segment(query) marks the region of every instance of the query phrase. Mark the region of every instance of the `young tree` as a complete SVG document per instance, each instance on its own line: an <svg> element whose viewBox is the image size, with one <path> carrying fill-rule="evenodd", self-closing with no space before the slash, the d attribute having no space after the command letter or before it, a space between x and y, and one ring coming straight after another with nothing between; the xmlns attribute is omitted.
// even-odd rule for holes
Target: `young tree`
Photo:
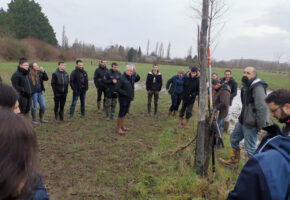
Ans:
<svg viewBox="0 0 290 200"><path fill-rule="evenodd" d="M148 40L147 43L147 54L145 55L149 56L149 52L150 40Z"/></svg>
<svg viewBox="0 0 290 200"><path fill-rule="evenodd" d="M167 49L167 54L166 58L169 59L170 59L170 55L171 43L169 41Z"/></svg>
<svg viewBox="0 0 290 200"><path fill-rule="evenodd" d="M67 50L69 48L68 43L68 39L66 35L65 29L65 25L63 25L62 38L62 47L61 45L62 49Z"/></svg>

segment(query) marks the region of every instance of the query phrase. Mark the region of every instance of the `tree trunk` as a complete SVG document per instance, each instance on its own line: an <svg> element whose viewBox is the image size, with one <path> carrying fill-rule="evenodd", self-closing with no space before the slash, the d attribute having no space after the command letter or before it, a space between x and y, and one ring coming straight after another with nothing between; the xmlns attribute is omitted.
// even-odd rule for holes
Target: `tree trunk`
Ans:
<svg viewBox="0 0 290 200"><path fill-rule="evenodd" d="M198 114L199 121L198 122L197 137L195 155L195 166L197 174L204 176L207 170L206 163L206 154L205 143L205 139L209 137L209 132L207 127L206 118L206 110L207 92L206 79L207 57L207 36L208 24L209 4L209 0L203 0L202 17L201 27L200 40L200 55L201 59L200 76L200 87L199 98L200 98Z"/></svg>

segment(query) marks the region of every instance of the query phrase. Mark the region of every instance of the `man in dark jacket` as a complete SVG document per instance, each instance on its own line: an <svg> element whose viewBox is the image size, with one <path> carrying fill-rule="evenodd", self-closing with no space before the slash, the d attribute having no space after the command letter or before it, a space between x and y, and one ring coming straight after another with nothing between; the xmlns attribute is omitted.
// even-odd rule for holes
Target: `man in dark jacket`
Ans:
<svg viewBox="0 0 290 200"><path fill-rule="evenodd" d="M275 124L264 129L267 133L262 140L261 143L253 156L245 165L242 170L235 186L234 190L229 193L228 200L233 200L237 199L242 200L252 200L261 199L265 200L284 199L290 199L290 195L289 191L290 185L290 163L289 165L290 157L290 90L281 89L272 92L265 100L267 104L272 116L278 119L280 123L285 123L286 126L282 130Z"/></svg>
<svg viewBox="0 0 290 200"><path fill-rule="evenodd" d="M175 75L167 81L166 88L166 89L171 96L171 105L169 109L168 117L170 118L172 115L172 111L175 118L175 115L178 110L180 103L182 99L183 90L184 76L184 70L182 69L179 70L178 71L178 75Z"/></svg>
<svg viewBox="0 0 290 200"><path fill-rule="evenodd" d="M118 94L116 91L116 86L122 74L118 70L118 64L116 63L112 63L112 67L105 76L105 77L104 81L107 89L106 90L106 99L105 103L106 115L106 120L110 120L110 116L113 119L115 119L115 109L117 101Z"/></svg>
<svg viewBox="0 0 290 200"><path fill-rule="evenodd" d="M55 102L54 108L55 120L58 121L58 115L59 117L59 118L62 122L64 119L64 108L68 91L69 77L66 71L65 70L65 66L66 66L64 62L58 62L58 67L57 69L52 75L51 85L53 90L54 96L54 104Z"/></svg>
<svg viewBox="0 0 290 200"><path fill-rule="evenodd" d="M148 116L152 115L151 114L151 105L152 97L154 94L154 113L155 117L157 115L158 105L159 93L162 87L162 76L160 72L158 70L158 65L154 63L152 71L148 73L146 81L146 88L148 95L148 105L147 103Z"/></svg>
<svg viewBox="0 0 290 200"><path fill-rule="evenodd" d="M221 158L219 160L224 166L231 168L237 168L241 155L241 151L239 143L244 139L244 144L249 157L251 158L256 149L258 132L268 125L269 121L269 112L266 104L264 100L266 96L266 92L267 84L262 80L258 78L254 67L246 67L242 78L243 86L241 90L242 109L241 113L239 117L239 121L236 125L230 137L231 145L230 160L225 160Z"/></svg>
<svg viewBox="0 0 290 200"><path fill-rule="evenodd" d="M226 70L224 73L224 78L221 79L221 84L226 83L230 86L231 91L230 100L230 105L231 107L234 98L237 94L238 83L237 85L237 83L232 76L231 70ZM230 124L229 119L229 117L227 116L224 120L225 133L226 132L228 132L229 122Z"/></svg>
<svg viewBox="0 0 290 200"><path fill-rule="evenodd" d="M88 77L87 73L84 69L82 60L77 60L75 70L73 71L72 72L70 76L70 84L71 88L73 91L73 96L72 103L70 109L70 118L73 119L74 115L75 107L77 103L78 98L80 97L81 105L81 113L82 117L85 117L85 106L86 92L88 89Z"/></svg>
<svg viewBox="0 0 290 200"><path fill-rule="evenodd" d="M29 65L26 58L20 58L19 61L19 65L17 70L12 76L11 81L14 88L18 91L20 95L19 102L19 106L21 113L25 115L27 118L29 115L30 107L31 107L33 91L33 87L31 79L29 77Z"/></svg>
<svg viewBox="0 0 290 200"><path fill-rule="evenodd" d="M124 73L121 77L120 79L117 83L116 91L118 92L119 96L119 103L120 107L117 124L117 130L118 134L123 135L125 134L124 131L130 130L124 126L124 122L126 114L128 113L128 108L129 110L130 103L134 98L134 81L132 76L133 72L133 68L132 65L127 65Z"/></svg>
<svg viewBox="0 0 290 200"><path fill-rule="evenodd" d="M229 109L230 99L230 93L231 91L229 85L225 84L227 83L221 84L219 80L212 80L212 87L215 91L215 94L213 100L213 108L218 111L219 111L219 115L217 123L218 123L220 133L222 134L222 130L223 120L227 117Z"/></svg>
<svg viewBox="0 0 290 200"><path fill-rule="evenodd" d="M102 93L104 93L103 108L105 108L106 87L105 84L104 79L105 81L105 76L108 71L108 69L106 67L106 62L105 60L101 60L100 65L99 63L99 68L96 69L94 73L94 82L95 86L97 89L98 96L97 99L97 104L99 114L101 111L101 101Z"/></svg>
<svg viewBox="0 0 290 200"><path fill-rule="evenodd" d="M183 89L183 98L182 107L180 111L179 118L180 116L179 125L180 126L184 125L183 124L183 117L186 111L186 122L185 126L188 126L189 124L189 119L190 119L192 115L192 111L195 100L199 93L199 77L197 77L198 68L197 67L193 67L190 69L190 73L187 73L184 80Z"/></svg>

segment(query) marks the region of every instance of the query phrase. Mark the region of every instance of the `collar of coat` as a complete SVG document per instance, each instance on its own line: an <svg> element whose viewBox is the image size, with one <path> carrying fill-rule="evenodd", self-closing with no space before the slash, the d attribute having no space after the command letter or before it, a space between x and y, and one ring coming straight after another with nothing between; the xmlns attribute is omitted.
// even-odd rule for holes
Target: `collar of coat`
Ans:
<svg viewBox="0 0 290 200"><path fill-rule="evenodd" d="M161 74L158 69L156 76L157 75L161 75ZM149 74L154 75L155 75L152 70L151 72L150 70Z"/></svg>

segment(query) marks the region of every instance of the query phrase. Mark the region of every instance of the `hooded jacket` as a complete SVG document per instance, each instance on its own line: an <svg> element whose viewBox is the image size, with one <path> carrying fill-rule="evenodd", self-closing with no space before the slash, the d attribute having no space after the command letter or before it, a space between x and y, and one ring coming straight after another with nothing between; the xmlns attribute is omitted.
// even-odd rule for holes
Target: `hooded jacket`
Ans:
<svg viewBox="0 0 290 200"><path fill-rule="evenodd" d="M69 77L66 71L60 71L57 67L57 69L52 75L51 84L54 94L54 95L63 94L67 94L68 92Z"/></svg>
<svg viewBox="0 0 290 200"><path fill-rule="evenodd" d="M88 77L87 72L83 69L79 69L81 68L76 67L74 71L73 70L70 76L70 85L73 91L76 92L86 92L88 89Z"/></svg>
<svg viewBox="0 0 290 200"><path fill-rule="evenodd" d="M223 78L219 81L221 81L221 84L225 83L225 82L229 85L231 90L230 97L230 107L232 104L232 102L234 98L237 94L237 89L238 85L236 81L231 77L229 81L227 83L226 80L227 79Z"/></svg>
<svg viewBox="0 0 290 200"><path fill-rule="evenodd" d="M213 107L219 111L220 111L219 115L219 119L223 119L227 117L229 109L230 101L230 93L231 91L229 85L225 84L223 84L216 92L214 96L213 103Z"/></svg>
<svg viewBox="0 0 290 200"><path fill-rule="evenodd" d="M290 136L282 134L277 124L269 127L263 129L269 132L263 139L257 150L253 156L246 164L242 170L240 174L236 184L234 190L229 193L228 200L255 200L259 199L268 200L274 200L278 199L285 200L290 198L290 144Z"/></svg>
<svg viewBox="0 0 290 200"><path fill-rule="evenodd" d="M13 87L18 91L20 95L24 97L29 98L31 97L34 91L33 90L33 86L32 81L29 77L29 70L26 70L18 66L17 71L12 75L11 80Z"/></svg>
<svg viewBox="0 0 290 200"><path fill-rule="evenodd" d="M105 87L105 83L104 82L105 76L108 71L108 69L107 68L102 66L103 65L99 65L99 68L96 69L94 73L94 83L96 88L103 88Z"/></svg>
<svg viewBox="0 0 290 200"><path fill-rule="evenodd" d="M239 121L240 123L248 128L255 128L258 130L260 130L265 127L269 124L269 113L268 108L264 100L266 97L266 89L268 85L262 80L256 77L251 81L250 81L249 85L244 85L241 89L242 110L240 115L239 117Z"/></svg>
<svg viewBox="0 0 290 200"><path fill-rule="evenodd" d="M116 87L117 83L113 83L113 79L116 79L117 81L118 82L122 75L120 72L121 71L115 71L111 69L109 70L108 71L105 76L104 82L106 85L107 90L105 91L107 91L107 95L112 96L112 94L116 92Z"/></svg>
<svg viewBox="0 0 290 200"><path fill-rule="evenodd" d="M166 86L166 90L168 90L169 94L173 95L175 92L178 85L178 80L179 76L177 75L174 76L168 80ZM184 82L184 76L182 76L181 79L182 85ZM182 91L183 93L183 89L182 87Z"/></svg>
<svg viewBox="0 0 290 200"><path fill-rule="evenodd" d="M116 91L117 91L119 95L119 99L122 100L132 101L134 98L134 83L133 76L129 77L131 76L126 75L126 73L124 73L121 77L119 81L117 82Z"/></svg>
<svg viewBox="0 0 290 200"><path fill-rule="evenodd" d="M157 70L157 74L154 74L152 69L152 71L148 73L146 81L146 90L157 91L159 92L161 90L162 86L162 76L160 72L158 71Z"/></svg>
<svg viewBox="0 0 290 200"><path fill-rule="evenodd" d="M191 75L191 73L188 73L185 77L183 87L183 101L186 101L188 103L194 103L196 97L199 93L199 77L196 77L196 76L192 78Z"/></svg>

